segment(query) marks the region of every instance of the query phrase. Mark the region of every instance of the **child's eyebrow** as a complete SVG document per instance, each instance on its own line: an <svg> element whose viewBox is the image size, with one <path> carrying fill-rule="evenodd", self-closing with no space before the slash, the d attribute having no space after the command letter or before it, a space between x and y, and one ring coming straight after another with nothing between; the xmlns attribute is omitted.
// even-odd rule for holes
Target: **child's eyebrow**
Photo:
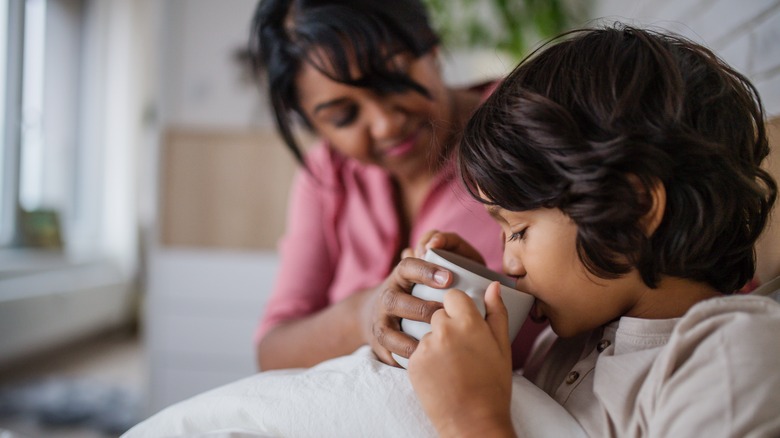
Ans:
<svg viewBox="0 0 780 438"><path fill-rule="evenodd" d="M486 208L487 212L493 217L497 219L501 219L502 217L500 213L501 209L502 208L496 205L487 205Z"/></svg>

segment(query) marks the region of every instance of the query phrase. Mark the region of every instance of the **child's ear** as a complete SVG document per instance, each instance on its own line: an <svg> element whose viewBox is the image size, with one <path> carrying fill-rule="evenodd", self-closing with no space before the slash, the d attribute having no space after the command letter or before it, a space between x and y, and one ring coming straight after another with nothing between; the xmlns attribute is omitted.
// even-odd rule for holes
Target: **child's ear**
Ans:
<svg viewBox="0 0 780 438"><path fill-rule="evenodd" d="M655 180L650 190L649 197L651 203L650 208L641 220L641 224L644 230L646 236L651 236L659 226L664 216L666 204L666 193L664 184L659 180Z"/></svg>

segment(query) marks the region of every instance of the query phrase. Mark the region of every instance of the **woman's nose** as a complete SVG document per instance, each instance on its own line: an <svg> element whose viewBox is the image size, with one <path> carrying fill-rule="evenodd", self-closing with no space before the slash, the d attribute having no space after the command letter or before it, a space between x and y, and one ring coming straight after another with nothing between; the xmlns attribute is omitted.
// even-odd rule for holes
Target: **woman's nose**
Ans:
<svg viewBox="0 0 780 438"><path fill-rule="evenodd" d="M403 128L406 118L403 112L390 103L386 102L380 102L375 105L371 117L370 128L372 137L376 140L397 139L403 132Z"/></svg>

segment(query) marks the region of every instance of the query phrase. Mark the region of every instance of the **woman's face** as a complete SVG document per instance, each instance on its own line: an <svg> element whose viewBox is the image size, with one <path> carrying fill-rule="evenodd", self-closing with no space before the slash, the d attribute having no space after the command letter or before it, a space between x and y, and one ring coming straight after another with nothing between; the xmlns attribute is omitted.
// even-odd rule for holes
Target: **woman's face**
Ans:
<svg viewBox="0 0 780 438"><path fill-rule="evenodd" d="M568 337L594 329L631 312L639 303L646 288L637 274L632 272L617 279L604 279L596 277L588 271L578 257L576 247L577 225L559 209L540 209L516 212L489 206L488 211L501 226L505 238L503 262L504 272L517 278L516 288L535 296L537 300L529 316L536 321L549 320L554 331L561 337Z"/></svg>
<svg viewBox="0 0 780 438"><path fill-rule="evenodd" d="M436 62L435 50L416 59L408 55L397 56L393 60L413 80L429 91L430 98L412 90L401 93L380 95L369 89L346 85L332 80L308 63L304 63L296 81L301 107L316 132L341 153L364 163L381 166L396 176L413 175L431 171L431 160L444 142L449 141L452 135L450 99Z"/></svg>

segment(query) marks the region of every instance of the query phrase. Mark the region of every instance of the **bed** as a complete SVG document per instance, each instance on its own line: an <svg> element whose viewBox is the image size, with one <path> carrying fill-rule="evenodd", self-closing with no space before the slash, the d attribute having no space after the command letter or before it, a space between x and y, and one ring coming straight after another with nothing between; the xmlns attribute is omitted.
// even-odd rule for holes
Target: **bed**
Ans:
<svg viewBox="0 0 780 438"><path fill-rule="evenodd" d="M379 362L368 347L364 346L350 355L326 361L312 368L262 372L201 394L166 408L137 425L124 434L122 438L156 437L336 437L434 437L436 433L413 392L406 370L389 366ZM516 435L527 437L584 437L585 433L574 418L561 406L517 372L513 377L511 412ZM754 294L769 296L780 302L780 275L757 289Z"/></svg>
<svg viewBox="0 0 780 438"><path fill-rule="evenodd" d="M330 360L312 368L263 372L204 393L164 409L125 433L122 438L155 437L390 437L434 437L436 433L417 400L405 370L385 365L377 360L366 345L350 355ZM535 437L577 437L585 435L576 421L559 404L519 374L515 374L513 380L512 415L515 429L520 436Z"/></svg>

